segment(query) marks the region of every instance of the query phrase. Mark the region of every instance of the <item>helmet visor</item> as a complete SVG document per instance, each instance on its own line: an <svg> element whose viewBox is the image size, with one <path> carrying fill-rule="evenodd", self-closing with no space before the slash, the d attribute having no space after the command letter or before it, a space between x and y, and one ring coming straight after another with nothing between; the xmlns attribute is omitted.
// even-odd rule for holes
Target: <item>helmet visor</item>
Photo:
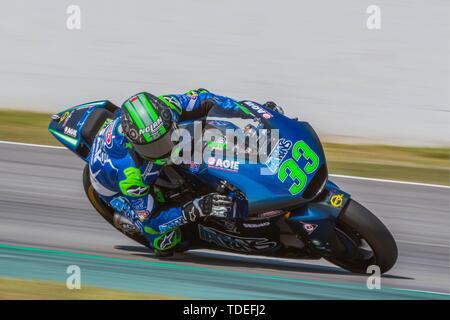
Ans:
<svg viewBox="0 0 450 320"><path fill-rule="evenodd" d="M133 144L135 150L139 155L145 159L150 160L155 160L169 158L174 147L174 142L172 142L171 138L173 130L170 130L169 132L159 139L153 142L145 144Z"/></svg>

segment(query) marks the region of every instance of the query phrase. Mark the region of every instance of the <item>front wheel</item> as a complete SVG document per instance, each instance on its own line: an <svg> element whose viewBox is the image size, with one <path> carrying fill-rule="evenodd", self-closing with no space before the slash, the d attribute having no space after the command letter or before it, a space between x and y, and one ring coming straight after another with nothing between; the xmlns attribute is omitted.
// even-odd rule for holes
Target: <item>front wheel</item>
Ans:
<svg viewBox="0 0 450 320"><path fill-rule="evenodd" d="M366 273L369 266L375 265L380 268L381 274L389 271L394 265L398 256L398 249L392 234L380 220L368 210L356 201L350 200L344 211L340 214L336 222L336 233L338 238L346 250L338 256L324 257L329 261L352 272L359 273Z"/></svg>

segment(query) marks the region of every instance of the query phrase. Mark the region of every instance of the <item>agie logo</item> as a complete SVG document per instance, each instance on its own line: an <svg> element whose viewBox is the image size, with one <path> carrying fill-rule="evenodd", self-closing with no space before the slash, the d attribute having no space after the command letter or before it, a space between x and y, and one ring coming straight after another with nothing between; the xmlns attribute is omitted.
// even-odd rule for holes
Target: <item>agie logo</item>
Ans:
<svg viewBox="0 0 450 320"><path fill-rule="evenodd" d="M238 172L239 170L239 164L241 164L237 161L233 161L220 159L213 158L215 157L210 157L208 160L208 167L214 169L219 169L234 172Z"/></svg>

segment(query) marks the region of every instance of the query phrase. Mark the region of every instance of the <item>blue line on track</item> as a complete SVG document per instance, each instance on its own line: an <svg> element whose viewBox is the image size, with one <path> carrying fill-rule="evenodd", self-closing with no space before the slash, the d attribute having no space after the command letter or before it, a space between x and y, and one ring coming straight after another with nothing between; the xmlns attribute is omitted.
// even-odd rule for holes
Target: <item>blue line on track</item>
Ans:
<svg viewBox="0 0 450 320"><path fill-rule="evenodd" d="M443 294L392 288L383 288L379 290L369 290L363 285L342 283L314 280L307 280L278 276L230 271L165 262L134 260L55 250L0 244L0 276L29 279L50 280L65 282L68 276L65 271L69 265L77 265L81 268L82 284L99 287L136 292L150 293L184 298L203 299L383 299L449 299L449 295Z"/></svg>

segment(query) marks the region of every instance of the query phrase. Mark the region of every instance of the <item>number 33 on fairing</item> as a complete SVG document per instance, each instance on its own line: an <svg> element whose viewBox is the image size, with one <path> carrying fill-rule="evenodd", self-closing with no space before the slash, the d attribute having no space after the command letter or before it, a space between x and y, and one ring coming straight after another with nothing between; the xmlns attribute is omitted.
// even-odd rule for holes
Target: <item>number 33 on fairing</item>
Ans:
<svg viewBox="0 0 450 320"><path fill-rule="evenodd" d="M292 157L284 162L280 167L278 174L278 179L284 183L288 177L293 181L289 189L290 193L295 196L302 192L307 184L307 175L314 173L317 169L319 164L319 158L315 152L302 140L296 142L292 149ZM306 164L300 169L299 164L301 157L307 160Z"/></svg>

